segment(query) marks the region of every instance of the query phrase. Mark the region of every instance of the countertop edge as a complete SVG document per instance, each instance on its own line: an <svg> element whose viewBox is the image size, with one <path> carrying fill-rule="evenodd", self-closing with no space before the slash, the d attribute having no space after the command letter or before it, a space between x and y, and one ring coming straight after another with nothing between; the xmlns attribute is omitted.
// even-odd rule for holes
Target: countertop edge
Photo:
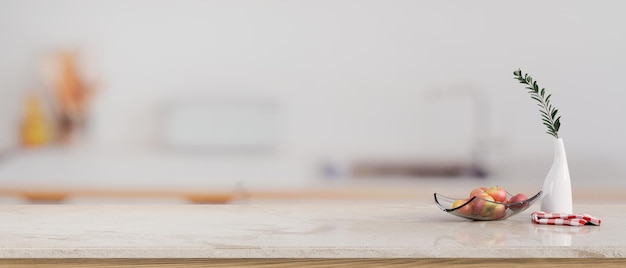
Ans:
<svg viewBox="0 0 626 268"><path fill-rule="evenodd" d="M204 259L257 258L285 258L289 259L328 258L427 258L626 258L626 247L614 247L610 246L596 247L549 247L514 247L500 248L496 247L452 248L440 249L434 248L341 248L299 247L286 248L280 247L252 248L148 248L144 249L128 248L84 248L80 249L66 248L10 248L0 249L0 259L12 259L35 258L39 259L52 258L92 258L151 259L170 258L193 259L197 258Z"/></svg>

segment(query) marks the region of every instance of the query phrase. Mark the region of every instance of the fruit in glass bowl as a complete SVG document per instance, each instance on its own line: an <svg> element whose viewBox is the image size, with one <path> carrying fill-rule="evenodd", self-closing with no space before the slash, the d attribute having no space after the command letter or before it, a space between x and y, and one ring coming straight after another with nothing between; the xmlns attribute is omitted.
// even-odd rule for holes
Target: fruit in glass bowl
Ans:
<svg viewBox="0 0 626 268"><path fill-rule="evenodd" d="M492 220L502 220L519 213L525 210L529 207L541 197L542 193L541 191L534 195L528 198L523 194L512 195L502 188L496 187L479 187L471 191L470 197L464 199L447 197L434 192L434 197L436 205L445 212L468 219L485 221Z"/></svg>

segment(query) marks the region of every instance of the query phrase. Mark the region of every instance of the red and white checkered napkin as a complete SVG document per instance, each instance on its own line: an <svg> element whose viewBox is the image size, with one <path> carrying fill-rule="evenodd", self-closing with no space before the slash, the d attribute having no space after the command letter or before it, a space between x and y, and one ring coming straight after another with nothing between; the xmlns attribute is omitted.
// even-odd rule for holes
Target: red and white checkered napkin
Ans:
<svg viewBox="0 0 626 268"><path fill-rule="evenodd" d="M598 226L601 224L601 220L597 218L587 214L578 214L556 213L548 213L540 211L534 212L531 216L533 222L537 224L558 225L580 226L587 225L594 225Z"/></svg>

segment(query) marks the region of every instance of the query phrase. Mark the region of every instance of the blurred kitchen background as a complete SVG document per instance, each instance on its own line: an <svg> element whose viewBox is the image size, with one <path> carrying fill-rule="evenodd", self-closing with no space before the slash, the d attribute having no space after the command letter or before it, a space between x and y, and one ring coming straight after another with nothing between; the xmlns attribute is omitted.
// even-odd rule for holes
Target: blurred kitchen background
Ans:
<svg viewBox="0 0 626 268"><path fill-rule="evenodd" d="M279 0L151 1L0 0L0 203L171 202L211 203L373 200L431 200L433 191L450 195L465 195L475 186L499 184L513 192L537 193L552 162L552 137L545 133L536 104L511 73L520 67L553 94L552 101L562 116L561 134L567 150L575 201L619 198L626 187L626 125L622 116L626 114L624 74L626 70L626 1L529 1Z"/></svg>

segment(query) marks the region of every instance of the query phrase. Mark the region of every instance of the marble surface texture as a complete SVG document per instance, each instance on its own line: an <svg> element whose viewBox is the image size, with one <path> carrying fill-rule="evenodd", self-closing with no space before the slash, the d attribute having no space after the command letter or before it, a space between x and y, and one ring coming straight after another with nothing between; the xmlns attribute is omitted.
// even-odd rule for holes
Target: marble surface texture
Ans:
<svg viewBox="0 0 626 268"><path fill-rule="evenodd" d="M626 205L575 205L575 210L597 216L603 220L602 226L575 227L538 225L531 223L530 213L538 209L537 204L525 211L506 220L486 222L470 221L447 214L431 203L418 204L323 204L197 205L0 205L0 258L450 258L461 257L572 258L626 258L626 231L623 227L626 214Z"/></svg>

